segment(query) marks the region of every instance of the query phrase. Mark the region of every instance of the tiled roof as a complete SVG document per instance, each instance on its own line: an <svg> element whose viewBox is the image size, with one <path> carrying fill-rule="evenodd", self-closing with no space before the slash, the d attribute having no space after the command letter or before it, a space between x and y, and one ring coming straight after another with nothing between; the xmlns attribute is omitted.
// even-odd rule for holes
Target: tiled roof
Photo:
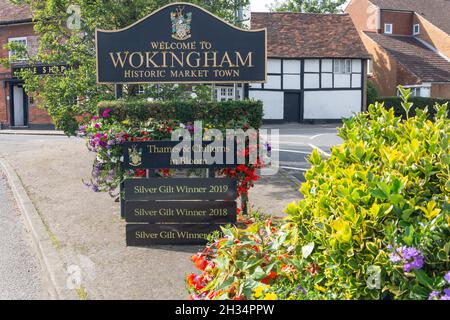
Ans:
<svg viewBox="0 0 450 320"><path fill-rule="evenodd" d="M10 22L28 20L32 18L31 13L28 7L24 5L20 6L15 5L10 2L11 1L5 0L0 0L0 23L3 24Z"/></svg>
<svg viewBox="0 0 450 320"><path fill-rule="evenodd" d="M404 10L413 11L422 16L436 26L450 35L450 0L370 0L370 2L382 9Z"/></svg>
<svg viewBox="0 0 450 320"><path fill-rule="evenodd" d="M365 32L365 34L375 41L379 45L383 48L390 54L400 63L424 82L450 82L450 63L438 54L424 45L414 37L410 36L390 36L382 34L370 32Z"/></svg>
<svg viewBox="0 0 450 320"><path fill-rule="evenodd" d="M355 27L349 15L345 14L316 14L294 13L251 13L251 29L267 28L268 36L268 57L293 58L320 57L345 58L369 58L370 56L366 50Z"/></svg>

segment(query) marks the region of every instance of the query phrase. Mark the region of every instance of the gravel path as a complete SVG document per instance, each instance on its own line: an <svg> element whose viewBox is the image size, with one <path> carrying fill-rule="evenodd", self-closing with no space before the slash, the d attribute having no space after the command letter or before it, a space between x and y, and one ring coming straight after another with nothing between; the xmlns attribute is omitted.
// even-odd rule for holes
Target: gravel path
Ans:
<svg viewBox="0 0 450 320"><path fill-rule="evenodd" d="M37 299L47 298L43 293L41 276L41 272L37 258L33 253L31 246L31 238L27 231L22 217L17 210L13 199L12 194L7 185L5 177L0 174L0 300Z"/></svg>

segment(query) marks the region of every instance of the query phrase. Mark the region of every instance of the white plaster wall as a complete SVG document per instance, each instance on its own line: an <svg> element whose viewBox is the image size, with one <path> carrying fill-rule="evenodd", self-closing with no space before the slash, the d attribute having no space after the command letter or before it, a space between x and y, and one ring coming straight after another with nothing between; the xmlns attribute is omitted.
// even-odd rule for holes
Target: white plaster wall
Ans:
<svg viewBox="0 0 450 320"><path fill-rule="evenodd" d="M353 88L357 88L361 87L361 74L353 74L352 77L352 86Z"/></svg>
<svg viewBox="0 0 450 320"><path fill-rule="evenodd" d="M294 75L288 74L290 75L284 75L283 78L283 89L298 90L300 89L301 85L300 75Z"/></svg>
<svg viewBox="0 0 450 320"><path fill-rule="evenodd" d="M283 119L284 115L284 92L264 91L256 91L250 90L249 95L250 99L261 100L263 103L264 119Z"/></svg>
<svg viewBox="0 0 450 320"><path fill-rule="evenodd" d="M301 64L300 60L284 60L283 63L283 71L284 73L295 74L299 74L301 71Z"/></svg>
<svg viewBox="0 0 450 320"><path fill-rule="evenodd" d="M355 113L361 112L361 90L338 90L336 91L306 91L304 94L304 119L338 119L351 117Z"/></svg>
<svg viewBox="0 0 450 320"><path fill-rule="evenodd" d="M352 72L357 73L361 73L362 70L361 65L361 60L355 59L353 59L352 62Z"/></svg>
<svg viewBox="0 0 450 320"><path fill-rule="evenodd" d="M319 72L319 64L320 60L318 59L305 59L305 72Z"/></svg>
<svg viewBox="0 0 450 320"><path fill-rule="evenodd" d="M250 86L250 88L255 88L259 89L263 87L262 86L261 83L252 83L248 86Z"/></svg>
<svg viewBox="0 0 450 320"><path fill-rule="evenodd" d="M267 79L267 83L265 83L264 88L267 89L281 89L281 76L275 75L268 75Z"/></svg>
<svg viewBox="0 0 450 320"><path fill-rule="evenodd" d="M334 87L337 88L350 88L350 80L351 74L335 74L334 77Z"/></svg>
<svg viewBox="0 0 450 320"><path fill-rule="evenodd" d="M322 60L322 72L333 72L333 60L331 59L326 59Z"/></svg>
<svg viewBox="0 0 450 320"><path fill-rule="evenodd" d="M268 73L281 73L281 60L279 59L268 59Z"/></svg>
<svg viewBox="0 0 450 320"><path fill-rule="evenodd" d="M322 88L332 88L333 82L333 74L329 73L322 73Z"/></svg>
<svg viewBox="0 0 450 320"><path fill-rule="evenodd" d="M319 73L315 74L304 74L304 87L307 88L312 89L319 88L319 82L320 80Z"/></svg>

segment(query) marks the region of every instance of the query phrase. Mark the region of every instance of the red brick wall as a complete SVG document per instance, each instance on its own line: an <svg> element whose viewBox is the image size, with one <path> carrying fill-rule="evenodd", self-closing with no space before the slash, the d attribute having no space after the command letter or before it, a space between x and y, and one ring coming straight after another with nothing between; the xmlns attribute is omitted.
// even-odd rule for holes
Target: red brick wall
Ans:
<svg viewBox="0 0 450 320"><path fill-rule="evenodd" d="M22 24L7 26L0 26L0 57L5 58L9 55L8 50L4 47L8 42L8 38L23 37L27 37L28 50L31 55L37 52L38 38L35 34L33 28L33 24L28 23L26 24ZM10 119L9 110L9 102L7 99L10 93L10 89L9 85L5 85L2 80L11 78L11 70L7 69L0 65L0 91L0 122L9 126ZM38 124L52 124L51 119L45 111L39 108L34 104L30 104L28 118L29 125Z"/></svg>
<svg viewBox="0 0 450 320"><path fill-rule="evenodd" d="M357 30L360 31L369 31L376 32L378 28L379 21L379 9L374 5L367 0L352 0L344 11L350 15Z"/></svg>
<svg viewBox="0 0 450 320"><path fill-rule="evenodd" d="M421 16L416 14L414 19L414 23L420 24L420 33L418 37L430 44L439 51L446 56L450 58L450 35L446 33L432 24L427 20Z"/></svg>
<svg viewBox="0 0 450 320"><path fill-rule="evenodd" d="M375 42L365 34L362 34L362 39L368 52L372 55L373 65L373 74L369 79L376 87L380 96L396 96L396 88L398 84L408 85L412 85L420 83L418 79L394 59L382 48Z"/></svg>
<svg viewBox="0 0 450 320"><path fill-rule="evenodd" d="M0 85L0 123L5 123L9 122L9 115L6 107L7 105L7 96L9 95L8 91L9 87L5 87L4 85ZM1 80L0 83L1 84L2 84Z"/></svg>
<svg viewBox="0 0 450 320"><path fill-rule="evenodd" d="M384 32L384 27L385 23L389 23L393 24L393 34L398 35L412 35L413 31L412 27L414 19L414 13L410 12L386 11L382 9L380 17L380 24L381 32Z"/></svg>
<svg viewBox="0 0 450 320"><path fill-rule="evenodd" d="M450 98L450 83L440 84L433 83L431 89L431 96L435 98Z"/></svg>
<svg viewBox="0 0 450 320"><path fill-rule="evenodd" d="M8 43L8 38L23 37L35 37L33 26L30 22L26 24L22 24L9 26L0 26L0 58L4 58L8 56L8 50L3 47ZM11 71L2 67L4 66L0 66L0 73L9 72ZM30 42L30 40L27 41Z"/></svg>

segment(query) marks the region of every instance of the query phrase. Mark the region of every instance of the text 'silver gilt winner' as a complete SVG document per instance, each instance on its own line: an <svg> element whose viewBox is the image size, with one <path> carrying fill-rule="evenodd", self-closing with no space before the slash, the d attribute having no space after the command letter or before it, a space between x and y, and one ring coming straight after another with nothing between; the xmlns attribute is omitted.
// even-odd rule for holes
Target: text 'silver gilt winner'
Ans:
<svg viewBox="0 0 450 320"><path fill-rule="evenodd" d="M169 5L133 25L128 28L116 31L107 31L97 30L98 71L100 83L138 83L146 82L150 83L173 82L265 82L266 46L266 30L247 31L236 28L194 5L184 4L182 5Z"/></svg>

